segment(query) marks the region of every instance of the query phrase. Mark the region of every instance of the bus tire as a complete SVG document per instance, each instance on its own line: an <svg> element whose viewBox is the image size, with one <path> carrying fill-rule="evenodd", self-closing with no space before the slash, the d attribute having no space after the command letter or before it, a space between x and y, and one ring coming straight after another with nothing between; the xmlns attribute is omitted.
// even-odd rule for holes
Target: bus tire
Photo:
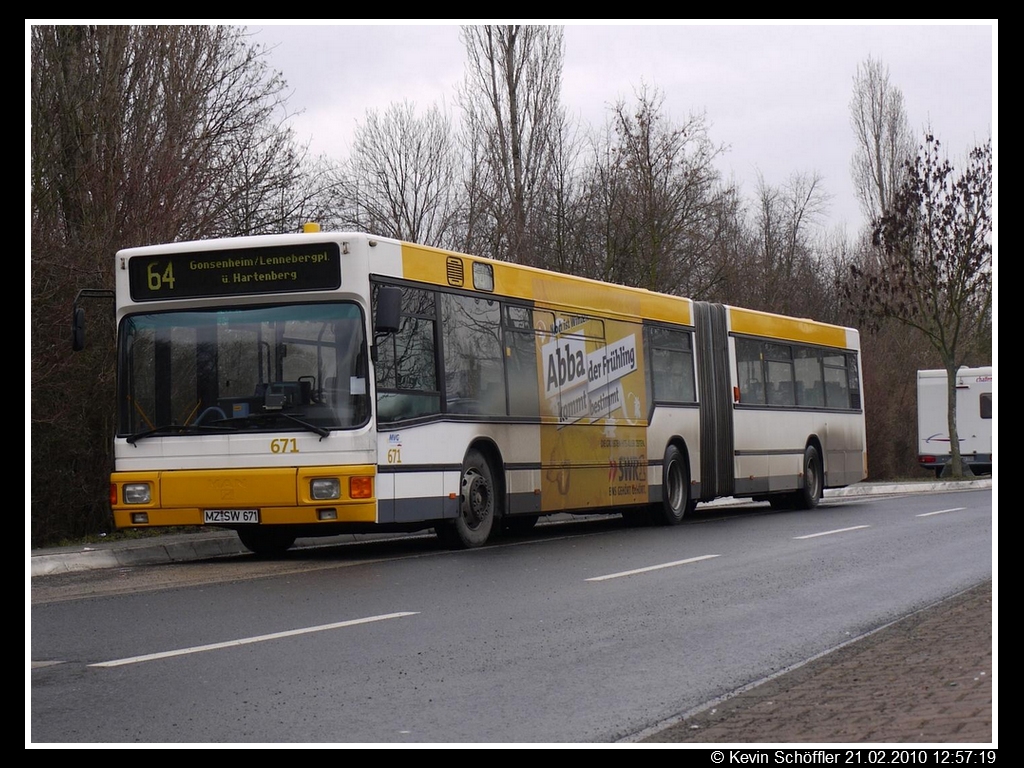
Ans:
<svg viewBox="0 0 1024 768"><path fill-rule="evenodd" d="M654 507L654 520L660 524L672 526L680 523L687 512L692 510L690 495L690 479L688 466L682 453L675 445L668 445L663 464L662 501Z"/></svg>
<svg viewBox="0 0 1024 768"><path fill-rule="evenodd" d="M483 546L500 527L502 512L501 498L491 465L483 454L474 448L467 452L463 463L458 514L454 521L446 521L435 529L443 543L452 548L465 549Z"/></svg>
<svg viewBox="0 0 1024 768"><path fill-rule="evenodd" d="M296 537L287 531L280 531L269 528L247 528L235 530L242 544L253 553L263 556L274 556L282 554L294 544Z"/></svg>
<svg viewBox="0 0 1024 768"><path fill-rule="evenodd" d="M816 508L822 496L823 490L823 477L822 462L817 450L814 446L806 446L803 462L803 486L794 496L797 508L806 510Z"/></svg>

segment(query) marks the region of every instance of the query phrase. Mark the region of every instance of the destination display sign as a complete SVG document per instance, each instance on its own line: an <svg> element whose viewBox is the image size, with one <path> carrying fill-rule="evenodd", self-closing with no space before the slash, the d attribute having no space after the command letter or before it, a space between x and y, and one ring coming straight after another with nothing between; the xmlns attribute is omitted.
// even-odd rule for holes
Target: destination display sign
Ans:
<svg viewBox="0 0 1024 768"><path fill-rule="evenodd" d="M339 245L329 242L314 243L260 248L189 252L150 256L137 256L130 259L128 265L131 298L135 301L149 301L179 298L226 296L338 289L341 284L341 261Z"/></svg>

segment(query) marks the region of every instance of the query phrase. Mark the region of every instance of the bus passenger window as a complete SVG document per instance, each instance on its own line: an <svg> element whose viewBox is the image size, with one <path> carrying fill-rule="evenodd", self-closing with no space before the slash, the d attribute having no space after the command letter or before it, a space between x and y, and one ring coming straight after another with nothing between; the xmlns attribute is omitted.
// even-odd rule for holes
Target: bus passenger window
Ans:
<svg viewBox="0 0 1024 768"><path fill-rule="evenodd" d="M794 350L794 372L797 383L796 394L796 406L819 408L825 406L824 388L820 355L818 349L796 346Z"/></svg>
<svg viewBox="0 0 1024 768"><path fill-rule="evenodd" d="M446 294L441 294L441 303L444 346L444 372L446 392L446 409L452 413L467 413L483 415L506 415L503 347L500 340L501 325L500 306L496 300Z"/></svg>
<svg viewBox="0 0 1024 768"><path fill-rule="evenodd" d="M826 403L829 408L850 408L849 396L846 384L845 374L841 379L832 371L826 370Z"/></svg>
<svg viewBox="0 0 1024 768"><path fill-rule="evenodd" d="M828 353L823 357L825 385L826 406L830 408L842 408L847 409L851 407L849 384L849 377L847 369L847 360L845 355L840 353Z"/></svg>
<svg viewBox="0 0 1024 768"><path fill-rule="evenodd" d="M651 376L655 400L661 402L670 402L691 403L696 401L696 395L691 338L689 332L669 329L656 326L648 326L645 330L647 341L651 351Z"/></svg>
<svg viewBox="0 0 1024 768"><path fill-rule="evenodd" d="M436 321L435 294L431 291L403 287L402 315L401 326L398 332L390 334L379 340L375 368L378 391L378 419L387 422L433 414L440 412L436 359L435 331ZM358 375L349 381L357 381Z"/></svg>
<svg viewBox="0 0 1024 768"><path fill-rule="evenodd" d="M740 404L765 404L764 377L761 359L761 346L759 342L748 339L736 339L736 351L738 382L740 389Z"/></svg>
<svg viewBox="0 0 1024 768"><path fill-rule="evenodd" d="M767 365L770 385L768 402L772 405L785 406L791 406L795 404L794 388L792 379L793 371L790 362L768 361Z"/></svg>

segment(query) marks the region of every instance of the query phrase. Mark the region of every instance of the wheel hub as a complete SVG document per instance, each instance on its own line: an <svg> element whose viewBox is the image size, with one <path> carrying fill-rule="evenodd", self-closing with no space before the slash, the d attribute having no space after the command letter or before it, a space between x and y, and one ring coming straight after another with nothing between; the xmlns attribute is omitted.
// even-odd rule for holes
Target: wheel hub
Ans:
<svg viewBox="0 0 1024 768"><path fill-rule="evenodd" d="M462 504L464 517L473 524L477 524L486 518L490 513L490 490L485 479L474 471L464 475L463 482Z"/></svg>

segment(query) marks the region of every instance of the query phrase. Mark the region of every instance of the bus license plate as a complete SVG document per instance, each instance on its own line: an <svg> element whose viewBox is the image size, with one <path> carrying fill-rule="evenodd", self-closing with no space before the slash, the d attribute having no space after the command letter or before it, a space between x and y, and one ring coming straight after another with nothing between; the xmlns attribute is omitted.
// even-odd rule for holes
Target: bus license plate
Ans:
<svg viewBox="0 0 1024 768"><path fill-rule="evenodd" d="M206 509L204 512L204 524L258 524L260 521L259 509Z"/></svg>

